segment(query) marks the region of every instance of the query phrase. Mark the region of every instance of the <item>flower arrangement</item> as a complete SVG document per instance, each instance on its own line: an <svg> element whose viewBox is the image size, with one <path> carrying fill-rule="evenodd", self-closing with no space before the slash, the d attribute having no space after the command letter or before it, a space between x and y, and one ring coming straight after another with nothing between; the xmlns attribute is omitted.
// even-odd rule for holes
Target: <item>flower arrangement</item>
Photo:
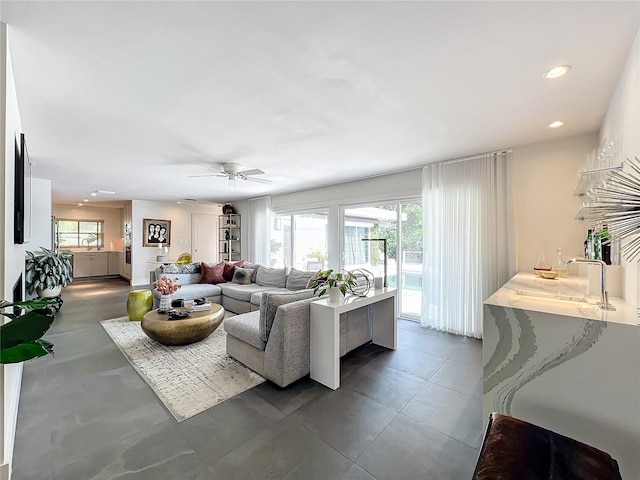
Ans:
<svg viewBox="0 0 640 480"><path fill-rule="evenodd" d="M163 295L170 295L176 292L181 286L179 282L178 278L172 279L165 276L159 278L156 282L156 289Z"/></svg>

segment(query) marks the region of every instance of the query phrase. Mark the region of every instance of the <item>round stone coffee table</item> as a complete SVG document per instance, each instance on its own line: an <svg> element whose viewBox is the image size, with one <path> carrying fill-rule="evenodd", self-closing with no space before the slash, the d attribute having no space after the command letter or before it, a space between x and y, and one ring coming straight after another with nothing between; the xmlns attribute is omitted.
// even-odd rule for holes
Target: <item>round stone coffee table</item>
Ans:
<svg viewBox="0 0 640 480"><path fill-rule="evenodd" d="M166 345L184 345L196 342L202 340L207 337L217 329L224 319L225 311L221 305L215 304L211 304L211 311L200 311L192 312L189 317L177 320L169 320L167 314L159 314L156 309L145 314L141 322L141 326L146 335L160 343Z"/></svg>

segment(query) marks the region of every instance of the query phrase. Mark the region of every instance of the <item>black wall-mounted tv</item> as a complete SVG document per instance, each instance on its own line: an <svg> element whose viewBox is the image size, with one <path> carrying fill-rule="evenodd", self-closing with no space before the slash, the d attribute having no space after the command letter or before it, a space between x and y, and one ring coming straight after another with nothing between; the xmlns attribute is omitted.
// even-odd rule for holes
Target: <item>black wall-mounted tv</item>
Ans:
<svg viewBox="0 0 640 480"><path fill-rule="evenodd" d="M23 244L31 239L31 163L29 157L24 134L20 134L20 143L15 137L15 153L14 214L14 243L19 244Z"/></svg>

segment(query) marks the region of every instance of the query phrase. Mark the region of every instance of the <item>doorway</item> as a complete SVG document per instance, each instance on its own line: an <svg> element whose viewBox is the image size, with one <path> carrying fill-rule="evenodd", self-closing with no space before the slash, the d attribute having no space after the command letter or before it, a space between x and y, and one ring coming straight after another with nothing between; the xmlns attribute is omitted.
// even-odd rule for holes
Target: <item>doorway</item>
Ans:
<svg viewBox="0 0 640 480"><path fill-rule="evenodd" d="M209 262L218 262L218 253L217 249L218 241L218 216L211 214L192 213L192 262L198 262L202 261Z"/></svg>

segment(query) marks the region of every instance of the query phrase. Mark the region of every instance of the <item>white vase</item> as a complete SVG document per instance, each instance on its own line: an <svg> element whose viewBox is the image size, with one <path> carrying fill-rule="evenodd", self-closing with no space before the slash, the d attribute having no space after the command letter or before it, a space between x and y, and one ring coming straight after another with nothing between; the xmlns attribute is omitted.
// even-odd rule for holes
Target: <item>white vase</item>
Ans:
<svg viewBox="0 0 640 480"><path fill-rule="evenodd" d="M341 290L337 287L331 287L329 290L329 302L332 303L339 303L341 299L342 295Z"/></svg>
<svg viewBox="0 0 640 480"><path fill-rule="evenodd" d="M42 298L54 298L60 295L60 294L62 287L61 285L57 285L56 287L43 289L37 289L36 291L39 297Z"/></svg>
<svg viewBox="0 0 640 480"><path fill-rule="evenodd" d="M171 295L166 295L162 294L161 297L158 309L159 312L170 310L171 308L171 304L172 300Z"/></svg>

